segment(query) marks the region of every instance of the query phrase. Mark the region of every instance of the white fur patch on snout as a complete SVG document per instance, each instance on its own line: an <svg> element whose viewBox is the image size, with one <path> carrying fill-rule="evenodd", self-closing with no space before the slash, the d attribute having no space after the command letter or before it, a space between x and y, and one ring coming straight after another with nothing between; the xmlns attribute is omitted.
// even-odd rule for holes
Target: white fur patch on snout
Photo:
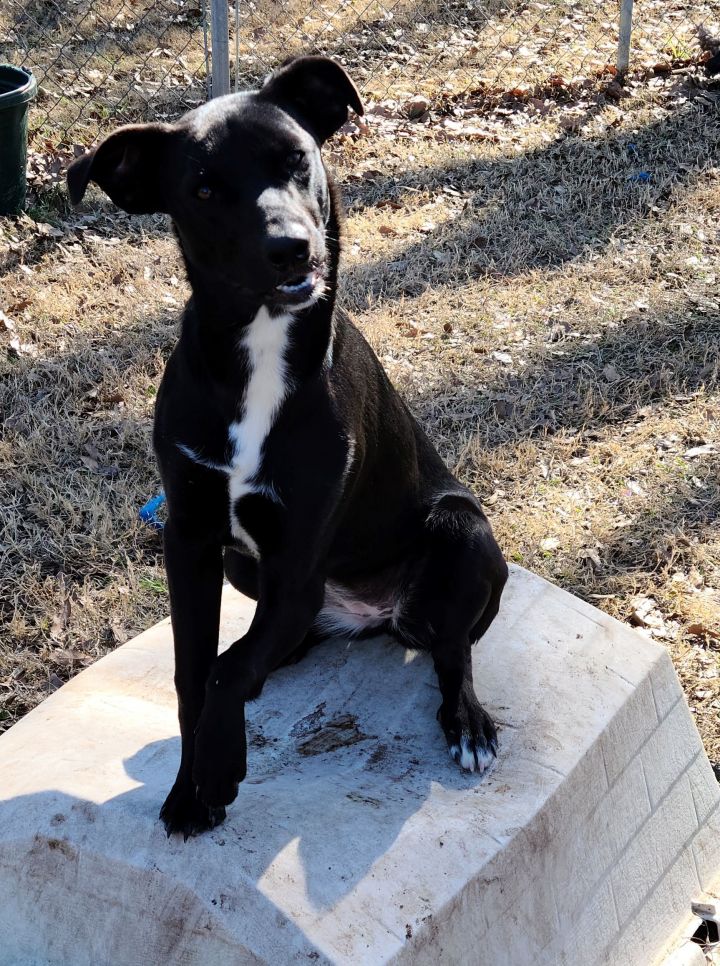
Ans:
<svg viewBox="0 0 720 966"><path fill-rule="evenodd" d="M298 192L297 187L287 185L282 187L268 187L260 193L257 199L257 204L265 220L266 230L269 237L275 235L284 236L294 232L297 236L310 238L318 232L310 216L301 203L302 192Z"/></svg>

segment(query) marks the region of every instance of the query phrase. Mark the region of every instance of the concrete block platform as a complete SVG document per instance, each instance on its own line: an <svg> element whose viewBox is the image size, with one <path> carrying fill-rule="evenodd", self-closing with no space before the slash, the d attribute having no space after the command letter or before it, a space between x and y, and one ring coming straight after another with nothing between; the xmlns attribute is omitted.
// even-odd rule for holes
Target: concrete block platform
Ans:
<svg viewBox="0 0 720 966"><path fill-rule="evenodd" d="M500 728L501 756L488 777L465 775L450 761L435 714L440 700L429 657L407 653L387 640L327 642L294 667L276 673L249 712L249 772L224 825L195 840L167 839L157 816L180 760L169 622L159 624L78 675L0 738L0 964L233 966L247 963L434 964L647 966L659 960L690 919L690 900L720 875L720 789L709 766L667 653L640 635L530 573L514 567L500 615L474 653L476 689ZM227 643L244 633L255 605L226 587L221 638Z"/></svg>

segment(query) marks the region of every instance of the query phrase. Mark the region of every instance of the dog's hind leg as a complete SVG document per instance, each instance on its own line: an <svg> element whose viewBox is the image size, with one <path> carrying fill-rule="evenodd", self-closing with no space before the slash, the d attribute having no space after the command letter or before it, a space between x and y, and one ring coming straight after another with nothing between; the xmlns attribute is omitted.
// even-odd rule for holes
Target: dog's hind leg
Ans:
<svg viewBox="0 0 720 966"><path fill-rule="evenodd" d="M426 648L432 653L442 698L438 718L445 734L451 756L466 771L483 771L495 757L497 746L496 727L478 701L473 686L471 646L486 631L496 614L507 575L507 567L487 521L472 499L459 493L444 496L437 500L427 519L425 551L403 601L397 621L398 637L409 646Z"/></svg>

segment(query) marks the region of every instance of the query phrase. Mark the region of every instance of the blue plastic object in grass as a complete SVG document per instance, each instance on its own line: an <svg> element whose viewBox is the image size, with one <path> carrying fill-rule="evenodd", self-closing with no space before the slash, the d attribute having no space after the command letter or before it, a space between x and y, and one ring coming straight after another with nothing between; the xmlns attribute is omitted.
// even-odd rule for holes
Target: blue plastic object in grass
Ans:
<svg viewBox="0 0 720 966"><path fill-rule="evenodd" d="M645 171L642 171L635 174L629 176L627 180L635 182L646 183L650 181L652 177L650 173Z"/></svg>
<svg viewBox="0 0 720 966"><path fill-rule="evenodd" d="M142 521L157 530L162 530L165 524L157 518L157 512L166 500L165 494L162 492L149 500L139 511L139 516Z"/></svg>

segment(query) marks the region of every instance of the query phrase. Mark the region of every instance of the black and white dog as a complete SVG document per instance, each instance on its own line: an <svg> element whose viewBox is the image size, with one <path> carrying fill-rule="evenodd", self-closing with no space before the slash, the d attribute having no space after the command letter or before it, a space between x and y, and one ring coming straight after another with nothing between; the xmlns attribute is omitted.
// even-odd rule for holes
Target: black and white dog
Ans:
<svg viewBox="0 0 720 966"><path fill-rule="evenodd" d="M124 126L69 167L70 198L77 204L91 180L130 213L167 212L173 220L193 293L183 315L181 336L167 366L157 401L153 439L169 506L164 538L174 636L182 752L178 777L160 813L168 832L194 834L220 823L246 773L245 703L258 696L270 671L301 654L321 636L389 631L406 646L431 651L443 699L438 714L453 759L464 769L484 771L496 753L496 730L474 694L470 650L497 613L508 569L476 498L451 475L393 387L364 338L335 303L339 250L339 207L320 155L320 146L346 121L349 107L362 114L360 96L341 66L324 57L303 57L279 68L259 91L221 97L187 114L179 123ZM223 571L235 586L259 603L248 633L218 658L219 617Z"/></svg>

